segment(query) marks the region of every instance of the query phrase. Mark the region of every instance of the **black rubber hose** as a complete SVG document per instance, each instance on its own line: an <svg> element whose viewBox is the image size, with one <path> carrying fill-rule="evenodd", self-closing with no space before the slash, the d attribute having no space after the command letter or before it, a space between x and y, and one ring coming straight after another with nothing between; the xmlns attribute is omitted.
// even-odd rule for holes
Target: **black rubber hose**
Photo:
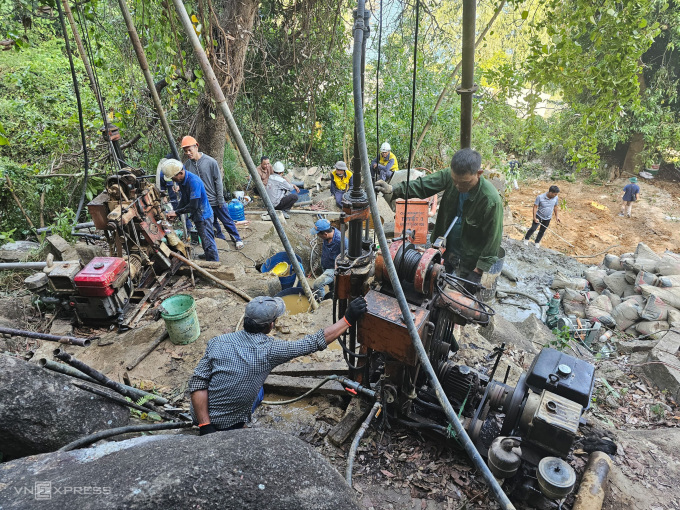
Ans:
<svg viewBox="0 0 680 510"><path fill-rule="evenodd" d="M358 0L357 18L354 27L353 67L353 85L355 124L360 152L361 170L365 189L383 257L390 281L412 341L422 365L435 389L437 397L442 406L448 421L450 422L460 443L489 486L496 500L502 508L510 510L515 508L496 480L464 429L447 398L432 366L417 331L389 250L389 246L381 222L375 193L371 185L371 181L363 113L363 104L361 92L361 53L363 34L363 16L365 8L365 0Z"/></svg>
<svg viewBox="0 0 680 510"><path fill-rule="evenodd" d="M166 422L153 424L128 426L104 430L97 432L74 441L57 450L67 452L90 444L99 440L127 433L166 430L170 430L180 428L187 428L194 425L190 422Z"/></svg>
<svg viewBox="0 0 680 510"><path fill-rule="evenodd" d="M60 0L56 1L58 9L59 17L64 37L66 51L69 61L73 84L76 97L80 128L84 159L84 175L83 188L76 213L72 230L72 234L75 230L75 227L79 222L80 217L84 203L89 175L89 159L86 141L82 106L78 82L69 43L67 31L62 8Z"/></svg>

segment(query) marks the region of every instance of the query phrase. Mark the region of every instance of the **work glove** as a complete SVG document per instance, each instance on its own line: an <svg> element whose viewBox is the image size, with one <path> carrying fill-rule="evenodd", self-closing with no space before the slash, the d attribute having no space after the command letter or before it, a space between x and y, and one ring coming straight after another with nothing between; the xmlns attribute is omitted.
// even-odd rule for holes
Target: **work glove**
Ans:
<svg viewBox="0 0 680 510"><path fill-rule="evenodd" d="M202 436L216 432L217 432L217 430L213 424L209 423L201 426L199 426L199 435Z"/></svg>
<svg viewBox="0 0 680 510"><path fill-rule="evenodd" d="M467 282L464 284L464 288L472 295L476 294L481 286L480 284L482 275L479 272L471 271L466 278Z"/></svg>
<svg viewBox="0 0 680 510"><path fill-rule="evenodd" d="M379 180L377 181L376 181L374 186L376 192L382 192L384 196L385 195L391 195L393 192L393 187L384 181L383 180Z"/></svg>
<svg viewBox="0 0 680 510"><path fill-rule="evenodd" d="M358 297L349 303L349 305L344 316L345 321L350 325L350 327L355 325L357 321L367 310L367 304L364 297Z"/></svg>

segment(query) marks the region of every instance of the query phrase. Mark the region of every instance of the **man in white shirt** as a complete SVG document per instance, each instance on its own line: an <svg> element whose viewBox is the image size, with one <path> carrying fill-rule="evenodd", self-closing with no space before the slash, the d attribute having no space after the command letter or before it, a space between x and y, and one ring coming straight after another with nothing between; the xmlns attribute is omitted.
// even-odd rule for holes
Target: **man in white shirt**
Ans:
<svg viewBox="0 0 680 510"><path fill-rule="evenodd" d="M284 211L284 217L289 218L288 212L298 199L298 195L291 192L297 188L286 180L283 176L285 170L284 165L280 162L276 162L273 166L273 173L269 178L266 188L267 193L274 206L275 209Z"/></svg>
<svg viewBox="0 0 680 510"><path fill-rule="evenodd" d="M533 222L524 239L524 244L528 245L529 241L536 230L540 226L535 242L535 246L539 247L543 236L554 215L556 221L560 223L561 221L558 216L558 195L560 191L557 185L551 185L548 192L537 196L533 209Z"/></svg>

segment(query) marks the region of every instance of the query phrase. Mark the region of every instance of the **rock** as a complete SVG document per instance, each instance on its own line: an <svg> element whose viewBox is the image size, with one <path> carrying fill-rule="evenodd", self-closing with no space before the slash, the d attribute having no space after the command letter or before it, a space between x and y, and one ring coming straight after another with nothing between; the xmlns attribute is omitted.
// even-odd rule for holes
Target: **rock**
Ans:
<svg viewBox="0 0 680 510"><path fill-rule="evenodd" d="M53 451L81 437L100 430L128 425L129 410L125 407L73 386L70 377L45 370L36 365L12 357L0 355L0 410L0 449L4 460L12 459L28 455Z"/></svg>
<svg viewBox="0 0 680 510"><path fill-rule="evenodd" d="M535 346L544 346L554 339L552 332L535 314L530 314L523 322L516 325L520 332L529 341Z"/></svg>
<svg viewBox="0 0 680 510"><path fill-rule="evenodd" d="M242 290L252 297L263 295L274 296L282 290L279 278L270 273L261 273L254 269L248 268L245 272L244 276L234 280L234 286Z"/></svg>
<svg viewBox="0 0 680 510"><path fill-rule="evenodd" d="M49 334L60 336L69 336L73 334L73 328L70 320L56 319L52 324L50 328Z"/></svg>
<svg viewBox="0 0 680 510"><path fill-rule="evenodd" d="M508 321L498 313L492 317L488 326L479 329L479 333L491 343L496 345L500 345L504 342L531 353L537 353L538 349L517 327L517 325Z"/></svg>
<svg viewBox="0 0 680 510"><path fill-rule="evenodd" d="M231 282L246 275L243 266L238 266L228 267L220 262L196 260L195 263L200 267L207 270L212 275L224 281Z"/></svg>
<svg viewBox="0 0 680 510"><path fill-rule="evenodd" d="M72 246L59 235L54 234L46 237L49 251L54 255L56 260L66 261L79 260L79 255L75 248Z"/></svg>
<svg viewBox="0 0 680 510"><path fill-rule="evenodd" d="M139 437L123 441L106 443L96 447L68 452L58 452L1 464L0 508L27 508L35 505L34 495L29 491L17 492L17 488L26 487L32 490L37 482L52 481L48 493L51 497L40 502L40 508L51 509L78 508L82 510L125 508L138 510L163 508L169 510L190 508L256 510L359 510L354 493L335 469L313 448L295 437L271 430L244 429L236 431L219 432L206 437L191 435L163 435ZM79 495L62 489L83 486L97 488L99 495Z"/></svg>
<svg viewBox="0 0 680 510"><path fill-rule="evenodd" d="M105 252L103 247L99 245L91 245L81 242L77 242L73 247L76 251L80 259L84 265L88 264L93 258L98 257L102 257L106 256Z"/></svg>
<svg viewBox="0 0 680 510"><path fill-rule="evenodd" d="M40 244L35 242L27 241L22 240L4 244L5 245L0 246L0 261L5 262L21 262L26 260L36 251L40 248Z"/></svg>
<svg viewBox="0 0 680 510"><path fill-rule="evenodd" d="M645 373L660 390L667 390L669 396L676 401L680 400L680 370L677 369L677 354L680 349L680 334L670 330L649 353L648 358L648 362L642 366Z"/></svg>
<svg viewBox="0 0 680 510"><path fill-rule="evenodd" d="M393 224L395 218L395 214L390 205L381 194L377 198L377 203L380 216L384 223L388 223L392 222Z"/></svg>
<svg viewBox="0 0 680 510"><path fill-rule="evenodd" d="M626 374L614 363L610 361L602 361L598 366L596 372L596 376L606 379L610 383L617 381L623 380L626 378Z"/></svg>
<svg viewBox="0 0 680 510"><path fill-rule="evenodd" d="M284 230L294 252L301 257L303 267L306 274L310 271L309 262L310 262L311 248L310 241L301 233L293 227L289 225L284 225ZM282 243L273 225L263 238L263 242L269 244L269 253L264 257L267 258L279 252L284 250ZM310 229L313 225L313 222L310 218Z"/></svg>

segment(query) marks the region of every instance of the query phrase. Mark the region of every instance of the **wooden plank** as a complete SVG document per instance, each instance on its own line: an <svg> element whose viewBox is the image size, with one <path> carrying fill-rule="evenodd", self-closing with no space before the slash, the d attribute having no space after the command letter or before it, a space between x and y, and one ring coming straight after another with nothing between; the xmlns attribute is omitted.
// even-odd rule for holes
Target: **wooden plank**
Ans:
<svg viewBox="0 0 680 510"><path fill-rule="evenodd" d="M337 446L341 446L358 427L366 417L371 407L370 405L355 397L350 403L342 420L335 425L327 435L331 442Z"/></svg>
<svg viewBox="0 0 680 510"><path fill-rule="evenodd" d="M269 375L264 384L265 391L298 396L313 388L323 380L319 378L305 377L296 377L280 375ZM338 381L329 381L313 393L313 395L322 394L328 394L343 395L348 394L343 387Z"/></svg>
<svg viewBox="0 0 680 510"><path fill-rule="evenodd" d="M346 363L342 362L315 362L311 363L289 362L278 366L273 369L271 373L275 375L296 376L311 376L318 375L323 376L335 374L338 375L347 375L349 371Z"/></svg>

